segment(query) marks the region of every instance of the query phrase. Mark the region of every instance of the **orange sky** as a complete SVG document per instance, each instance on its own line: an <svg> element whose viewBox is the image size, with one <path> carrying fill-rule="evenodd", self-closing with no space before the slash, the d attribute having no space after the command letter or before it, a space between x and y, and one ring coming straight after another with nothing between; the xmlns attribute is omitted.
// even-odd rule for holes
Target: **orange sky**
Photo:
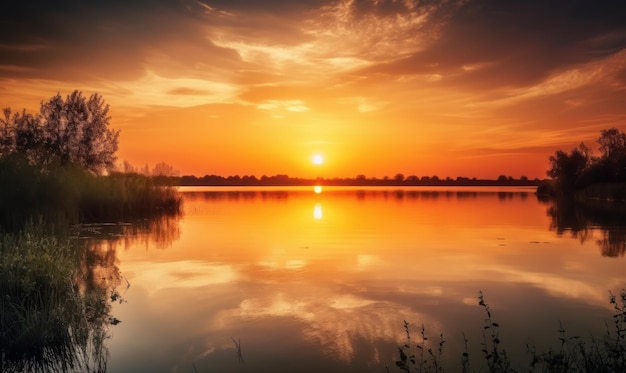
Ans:
<svg viewBox="0 0 626 373"><path fill-rule="evenodd" d="M87 94L100 93L111 106L112 127L122 130L118 157L139 167L164 161L186 174L236 174L344 177L404 174L496 178L499 174L545 178L548 156L560 148L569 149L582 141L592 146L603 128L626 129L626 28L620 1L485 1L341 0L337 1L169 0L140 1L40 2L9 4L0 16L0 107L35 110L41 100L78 89ZM310 164L312 154L323 154L326 161L321 167Z"/></svg>

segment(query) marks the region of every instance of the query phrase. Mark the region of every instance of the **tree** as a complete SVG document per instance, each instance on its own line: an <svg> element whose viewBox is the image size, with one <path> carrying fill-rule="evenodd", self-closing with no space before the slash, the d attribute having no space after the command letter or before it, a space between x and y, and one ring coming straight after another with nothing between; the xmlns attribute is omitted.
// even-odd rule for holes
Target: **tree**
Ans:
<svg viewBox="0 0 626 373"><path fill-rule="evenodd" d="M9 154L18 153L34 163L38 163L46 159L45 155L41 151L43 145L44 137L43 128L41 127L39 118L28 114L25 110L20 113L12 113L10 108L3 109L4 119L0 119L2 125L2 129L0 143L0 158Z"/></svg>
<svg viewBox="0 0 626 373"><path fill-rule="evenodd" d="M122 172L129 174L130 173L137 173L137 169L131 163L126 160L124 160L122 168Z"/></svg>
<svg viewBox="0 0 626 373"><path fill-rule="evenodd" d="M398 182L400 183L404 181L405 179L404 175L401 173L399 173L394 176L394 181Z"/></svg>
<svg viewBox="0 0 626 373"><path fill-rule="evenodd" d="M0 120L2 124L0 147L0 156L15 153L21 154L27 158L30 163L46 168L50 163L57 162L63 166L72 164L95 173L101 173L112 170L115 164L119 132L109 128L110 118L108 114L109 108L99 94L93 94L87 100L80 91L74 91L64 99L58 94L40 105L40 112L33 116L25 112L12 114L9 108L4 110L4 119Z"/></svg>
<svg viewBox="0 0 626 373"><path fill-rule="evenodd" d="M150 176L151 174L150 169L148 164L146 163L143 168L139 171L139 173L145 176Z"/></svg>
<svg viewBox="0 0 626 373"><path fill-rule="evenodd" d="M597 141L600 145L599 149L602 154L596 165L594 172L595 176L610 182L618 182L626 180L626 134L617 130L615 127L607 130L603 130L600 137Z"/></svg>
<svg viewBox="0 0 626 373"><path fill-rule="evenodd" d="M606 159L615 160L626 157L626 134L617 130L616 128L612 128L607 130L603 130L600 137L597 141L600 145L599 149L602 154L602 158Z"/></svg>
<svg viewBox="0 0 626 373"><path fill-rule="evenodd" d="M154 167L152 172L152 176L161 177L170 177L174 176L175 177L179 175L179 171L177 170L172 166L164 162L159 162Z"/></svg>
<svg viewBox="0 0 626 373"><path fill-rule="evenodd" d="M591 163L591 158L589 148L582 143L576 148L575 148L569 153L559 150L554 155L549 158L550 164L550 168L547 172L548 176L556 180L562 191L572 191L577 185L581 176L587 170Z"/></svg>
<svg viewBox="0 0 626 373"><path fill-rule="evenodd" d="M75 90L65 100L58 94L45 103L41 104L40 112L43 122L45 148L60 161L61 165L75 164L95 173L99 173L113 169L116 160L115 153L118 147L118 140L119 132L108 128L110 119L108 115L109 107L100 95L94 94L87 99L83 96L82 92Z"/></svg>

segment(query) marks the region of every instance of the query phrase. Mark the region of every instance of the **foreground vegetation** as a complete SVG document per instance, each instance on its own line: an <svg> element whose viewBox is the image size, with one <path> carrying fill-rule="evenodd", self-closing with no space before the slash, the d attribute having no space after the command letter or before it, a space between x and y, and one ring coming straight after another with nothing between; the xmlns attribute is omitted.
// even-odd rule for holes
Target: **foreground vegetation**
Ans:
<svg viewBox="0 0 626 373"><path fill-rule="evenodd" d="M87 98L77 91L64 98L58 95L41 104L40 112L32 116L24 111L15 113L8 109L4 109L4 118L0 118L0 261L0 372L53 371L106 371L107 352L105 344L109 327L120 322L110 314L111 303L121 300L116 288L121 278L117 270L114 245L99 245L90 240L77 238L76 234L85 223L114 223L139 221L143 227L162 217L180 215L182 199L174 189L153 178L133 173L115 173L114 168L119 132L109 128L108 107L98 94Z"/></svg>
<svg viewBox="0 0 626 373"><path fill-rule="evenodd" d="M85 98L81 92L75 91L64 99L59 94L41 104L39 113L32 115L24 111L15 113L8 109L4 109L4 118L0 119L0 184L0 231L18 231L29 221L51 223L55 226L64 226L83 222L132 220L141 219L160 214L176 214L180 211L181 200L172 188L159 184L153 179L144 175L115 173L114 169L119 132L109 128L108 106L98 94Z"/></svg>
<svg viewBox="0 0 626 373"><path fill-rule="evenodd" d="M114 258L106 252L82 242L59 238L47 234L37 227L30 225L17 234L3 234L0 238L0 325L0 345L2 349L0 355L0 372L37 371L105 371L107 355L104 342L108 334L108 327L117 321L110 316L111 301L115 298L115 287L119 282L119 276L113 262Z"/></svg>
<svg viewBox="0 0 626 373"><path fill-rule="evenodd" d="M535 346L525 345L529 358L525 369L517 370L521 365L511 360L503 348L499 333L500 327L482 293L478 294L478 303L485 311L484 323L482 327L483 332L481 364L488 372L497 373L525 371L536 372L626 372L626 291L622 289L618 296L609 292L609 302L613 308L613 323L607 323L605 335L598 337L592 336L587 340L576 335L569 336L561 325L558 331L557 348L538 352ZM403 372L443 372L444 368L442 364L446 341L442 333L434 342L428 339L423 324L419 332L419 338L414 342L409 327L409 323L405 321L406 343L398 347L399 357L395 365ZM468 350L468 341L463 334L465 350L459 358L460 372L484 371L475 367Z"/></svg>
<svg viewBox="0 0 626 373"><path fill-rule="evenodd" d="M182 199L172 187L157 185L153 178L136 174L113 173L106 176L93 174L72 166L68 167L49 167L44 173L18 156L0 159L0 179L8 181L0 184L0 232L17 232L30 221L57 228L66 228L74 224L89 222L109 222L132 221L159 215L175 215L180 213Z"/></svg>

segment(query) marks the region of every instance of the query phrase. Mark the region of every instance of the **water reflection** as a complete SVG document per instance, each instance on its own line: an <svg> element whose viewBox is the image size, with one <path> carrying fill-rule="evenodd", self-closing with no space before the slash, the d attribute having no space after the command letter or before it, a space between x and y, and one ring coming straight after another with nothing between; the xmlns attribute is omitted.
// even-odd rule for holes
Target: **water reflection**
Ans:
<svg viewBox="0 0 626 373"><path fill-rule="evenodd" d="M588 241L595 242L600 249L603 256L610 257L624 256L626 252L626 206L623 202L593 201L595 200L580 201L569 199L542 200L548 204L547 213L551 219L550 229L555 231L559 235L569 232L572 236L578 238L582 244Z"/></svg>
<svg viewBox="0 0 626 373"><path fill-rule="evenodd" d="M111 315L111 302L122 300L116 289L121 281L115 265L115 254L102 245L92 245L85 241L70 244L53 238L33 234L12 243L10 238L1 243L3 255L0 261L0 284L1 364L2 372L21 371L87 371L102 372L106 370L108 354L105 344L111 326L120 322ZM19 253L11 253L11 244L19 243Z"/></svg>
<svg viewBox="0 0 626 373"><path fill-rule="evenodd" d="M410 200L426 200L443 198L448 199L472 199L497 197L499 200L526 199L533 189L525 187L503 189L495 187L479 187L473 188L467 187L455 189L451 188L434 189L430 187L398 188L364 187L360 188L348 187L332 187L317 185L312 187L314 194L318 195L335 196L355 198L361 200L366 199L395 199L400 201L405 199ZM282 200L310 195L310 187L249 187L239 190L226 189L222 187L206 187L201 191L196 188L185 189L184 187L180 189L185 192L185 196L190 199L221 200L253 200L258 198L263 199Z"/></svg>
<svg viewBox="0 0 626 373"><path fill-rule="evenodd" d="M314 207L313 216L315 220L320 220L323 218L323 214L322 207L321 203L316 203Z"/></svg>
<svg viewBox="0 0 626 373"><path fill-rule="evenodd" d="M470 356L480 357L483 315L476 303L476 290L483 289L506 333L507 352L525 357L524 343L557 342L559 320L570 333L603 333L607 289L618 289L626 283L621 260L606 260L591 249L592 241L582 245L568 237L557 237L547 229L550 219L532 196L532 190L511 189L459 190L386 189L362 188L357 190L327 187L319 194L309 188L242 189L211 188L184 193L186 215L180 223L182 233L167 250L143 250L140 241L131 242L126 250L117 250L120 269L132 285L127 296L130 303L114 307L115 315L123 321L111 343L110 371L242 371L232 339L241 343L241 351L247 365L260 372L292 371L313 372L379 372L397 359L397 344L404 342L403 320L425 326L432 341L443 331L446 335L446 370L458 371L462 347L461 332L465 332L475 350ZM474 370L484 370L478 361Z"/></svg>
<svg viewBox="0 0 626 373"><path fill-rule="evenodd" d="M74 238L96 242L105 243L115 248L119 246L125 249L139 245L145 248L150 248L165 249L171 246L173 242L179 239L181 234L180 227L180 216L162 216L154 218L145 219L131 223L114 223L84 224L77 226Z"/></svg>
<svg viewBox="0 0 626 373"><path fill-rule="evenodd" d="M77 227L71 237L58 237L43 233L43 228L32 227L22 236L0 235L0 370L4 372L39 371L83 371L106 372L109 355L107 345L113 328L122 321L112 311L114 305L124 304L130 284L118 267L118 249L140 246L162 248L169 247L180 235L178 219L171 217L141 221L131 224L88 224Z"/></svg>

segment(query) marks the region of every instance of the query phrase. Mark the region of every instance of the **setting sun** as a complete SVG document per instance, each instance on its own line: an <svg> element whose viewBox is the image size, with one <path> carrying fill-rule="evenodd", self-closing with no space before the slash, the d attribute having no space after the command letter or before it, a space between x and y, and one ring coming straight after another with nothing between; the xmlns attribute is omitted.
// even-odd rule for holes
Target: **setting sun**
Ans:
<svg viewBox="0 0 626 373"><path fill-rule="evenodd" d="M320 165L324 163L324 159L322 155L318 154L314 154L312 158L312 163L316 165Z"/></svg>

